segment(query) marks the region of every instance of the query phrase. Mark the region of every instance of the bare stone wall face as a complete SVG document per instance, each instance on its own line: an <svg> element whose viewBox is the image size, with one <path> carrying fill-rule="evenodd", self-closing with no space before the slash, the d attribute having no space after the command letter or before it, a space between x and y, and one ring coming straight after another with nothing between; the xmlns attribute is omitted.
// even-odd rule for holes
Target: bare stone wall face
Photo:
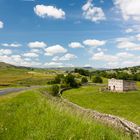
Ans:
<svg viewBox="0 0 140 140"><path fill-rule="evenodd" d="M127 91L132 90L136 90L136 82L132 81L123 81L123 86L124 84L123 88L125 88L122 90Z"/></svg>
<svg viewBox="0 0 140 140"><path fill-rule="evenodd" d="M108 89L111 91L116 91L121 92L125 91L136 90L136 82L132 81L119 80L115 79L109 79L108 82Z"/></svg>
<svg viewBox="0 0 140 140"><path fill-rule="evenodd" d="M108 88L112 91L121 91L119 92L123 91L123 80L109 79L108 82Z"/></svg>

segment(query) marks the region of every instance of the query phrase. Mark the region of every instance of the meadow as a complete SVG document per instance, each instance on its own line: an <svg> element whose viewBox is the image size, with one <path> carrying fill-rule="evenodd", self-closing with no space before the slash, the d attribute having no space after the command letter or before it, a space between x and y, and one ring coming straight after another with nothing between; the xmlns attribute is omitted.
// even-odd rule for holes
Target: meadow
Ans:
<svg viewBox="0 0 140 140"><path fill-rule="evenodd" d="M51 70L44 70L46 69L42 70L36 69L35 70L23 68L18 68L11 67L7 68L1 68L0 71L0 88L13 87L29 86L40 85L46 85L48 81L52 80L56 75L56 72Z"/></svg>
<svg viewBox="0 0 140 140"><path fill-rule="evenodd" d="M39 140L75 140L83 139L84 140L94 140L92 139L101 140L129 140L130 138L122 133L109 127L99 123L91 121L89 119L71 112L57 102L53 100L48 99L45 95L41 94L38 90L34 90L30 91L26 91L19 93L14 93L7 95L1 96L0 101L0 139L3 140Z"/></svg>
<svg viewBox="0 0 140 140"><path fill-rule="evenodd" d="M99 91L100 88L101 87L93 85L95 86L84 86L76 89L72 89L64 92L62 96L65 98L66 98L72 102L73 102L83 107L88 108L99 111L100 112L115 115L122 117L139 125L140 125L140 90L123 93L119 93L103 92Z"/></svg>

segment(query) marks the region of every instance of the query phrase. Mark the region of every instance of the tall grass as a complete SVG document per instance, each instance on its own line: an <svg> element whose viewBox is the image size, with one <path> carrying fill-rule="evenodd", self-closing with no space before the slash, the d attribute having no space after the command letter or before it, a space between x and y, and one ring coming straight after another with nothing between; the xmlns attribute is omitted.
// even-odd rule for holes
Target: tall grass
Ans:
<svg viewBox="0 0 140 140"><path fill-rule="evenodd" d="M4 96L0 102L0 140L122 140L129 139L129 138L118 132L106 126L96 123L94 123L89 120L79 116L73 114L61 106L57 106L57 102L51 101L53 100L49 100L44 96L36 91L27 91L21 94L18 94L15 96L8 95Z"/></svg>

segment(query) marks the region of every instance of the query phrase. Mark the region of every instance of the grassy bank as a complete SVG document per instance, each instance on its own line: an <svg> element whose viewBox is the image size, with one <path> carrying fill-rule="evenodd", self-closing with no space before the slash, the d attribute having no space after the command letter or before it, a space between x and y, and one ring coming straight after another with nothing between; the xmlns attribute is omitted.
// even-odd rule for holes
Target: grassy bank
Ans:
<svg viewBox="0 0 140 140"><path fill-rule="evenodd" d="M85 86L87 87L83 87L76 89L74 89L66 91L63 93L63 97L64 97L77 104L86 108L90 108L96 110L100 112L116 115L122 117L140 125L140 91L136 91L124 93L108 93L110 92L103 93L99 92L99 88L101 87L95 86Z"/></svg>
<svg viewBox="0 0 140 140"><path fill-rule="evenodd" d="M27 91L20 94L11 94L3 96L0 96L0 139L3 140L24 140L49 140L65 140L70 139L77 140L81 139L92 140L94 139L99 140L123 140L127 139L128 140L129 138L125 136L121 133L114 130L108 127L89 120L77 115L73 114L68 110L62 106L58 106L56 101L49 100L43 95L36 91Z"/></svg>

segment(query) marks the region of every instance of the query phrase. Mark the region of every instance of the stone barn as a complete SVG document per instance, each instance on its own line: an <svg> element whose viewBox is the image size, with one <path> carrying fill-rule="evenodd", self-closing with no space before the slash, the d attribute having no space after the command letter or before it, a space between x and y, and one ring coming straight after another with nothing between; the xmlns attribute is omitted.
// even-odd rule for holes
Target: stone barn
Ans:
<svg viewBox="0 0 140 140"><path fill-rule="evenodd" d="M120 92L127 91L136 90L136 82L134 81L120 80L112 78L113 79L109 79L108 82L108 90L113 91Z"/></svg>

